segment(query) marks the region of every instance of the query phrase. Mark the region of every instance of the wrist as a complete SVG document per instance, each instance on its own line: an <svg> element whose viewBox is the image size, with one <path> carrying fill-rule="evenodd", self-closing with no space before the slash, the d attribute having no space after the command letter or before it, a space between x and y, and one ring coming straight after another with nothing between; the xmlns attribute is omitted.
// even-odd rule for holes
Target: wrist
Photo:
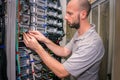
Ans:
<svg viewBox="0 0 120 80"><path fill-rule="evenodd" d="M44 54L45 52L45 50L41 47L37 47L39 48L34 51L40 56Z"/></svg>
<svg viewBox="0 0 120 80"><path fill-rule="evenodd" d="M44 45L45 44L47 44L51 41L47 38L43 40Z"/></svg>
<svg viewBox="0 0 120 80"><path fill-rule="evenodd" d="M37 49L34 49L35 52L39 52L38 51L43 49L41 45L39 45L35 48Z"/></svg>

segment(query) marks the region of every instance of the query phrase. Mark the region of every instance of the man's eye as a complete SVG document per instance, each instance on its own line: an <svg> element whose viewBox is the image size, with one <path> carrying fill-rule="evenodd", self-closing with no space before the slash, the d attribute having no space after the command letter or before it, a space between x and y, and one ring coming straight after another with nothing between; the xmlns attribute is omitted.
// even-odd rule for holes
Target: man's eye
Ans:
<svg viewBox="0 0 120 80"><path fill-rule="evenodd" d="M72 15L72 13L71 12L67 12L68 15Z"/></svg>
<svg viewBox="0 0 120 80"><path fill-rule="evenodd" d="M67 13L70 15L72 15L72 13Z"/></svg>

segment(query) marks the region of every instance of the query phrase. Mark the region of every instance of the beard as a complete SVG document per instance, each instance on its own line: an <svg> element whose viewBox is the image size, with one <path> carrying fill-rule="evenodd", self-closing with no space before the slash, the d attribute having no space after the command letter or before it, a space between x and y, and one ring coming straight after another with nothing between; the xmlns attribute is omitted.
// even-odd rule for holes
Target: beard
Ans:
<svg viewBox="0 0 120 80"><path fill-rule="evenodd" d="M69 24L70 28L72 28L79 29L80 25L80 15L78 15L77 20L71 24ZM75 22L76 22L76 23L75 24Z"/></svg>
<svg viewBox="0 0 120 80"><path fill-rule="evenodd" d="M80 23L72 23L74 24L69 24L70 28L72 28L79 29L80 25Z"/></svg>

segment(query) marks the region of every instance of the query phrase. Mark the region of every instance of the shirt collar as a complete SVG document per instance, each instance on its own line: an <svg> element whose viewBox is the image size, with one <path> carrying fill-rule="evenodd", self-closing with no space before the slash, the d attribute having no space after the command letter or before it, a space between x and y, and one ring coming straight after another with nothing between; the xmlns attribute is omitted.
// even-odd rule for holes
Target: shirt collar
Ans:
<svg viewBox="0 0 120 80"><path fill-rule="evenodd" d="M76 32L74 40L82 40L86 38L88 36L89 36L90 33L94 31L95 31L95 25L94 24L90 24L90 26L91 26L89 30L82 35L78 37L78 31Z"/></svg>

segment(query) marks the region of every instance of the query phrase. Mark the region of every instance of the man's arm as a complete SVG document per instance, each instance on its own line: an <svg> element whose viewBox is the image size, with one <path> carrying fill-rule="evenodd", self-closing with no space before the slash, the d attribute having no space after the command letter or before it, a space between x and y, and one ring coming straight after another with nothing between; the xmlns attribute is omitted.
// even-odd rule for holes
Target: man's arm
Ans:
<svg viewBox="0 0 120 80"><path fill-rule="evenodd" d="M66 57L67 56L71 53L70 50L64 47L59 46L54 43L43 35L43 34L38 31L30 31L29 34L33 36L38 40L44 43L44 45L45 43L47 47L57 55L62 57Z"/></svg>
<svg viewBox="0 0 120 80"><path fill-rule="evenodd" d="M65 47L64 47L57 45L47 38L46 39L44 42L49 49L53 51L56 55L63 57L65 57L69 55L71 53L70 50Z"/></svg>
<svg viewBox="0 0 120 80"><path fill-rule="evenodd" d="M34 37L29 34L24 33L23 36L23 40L26 46L37 52L37 53L41 58L43 61L47 66L49 68L59 77L62 78L67 76L70 74L66 71L68 70L65 70L64 66L62 65L64 64L62 64L49 55L38 42Z"/></svg>
<svg viewBox="0 0 120 80"><path fill-rule="evenodd" d="M63 78L69 75L68 71L66 71L63 65L64 64L62 64L49 55L40 45L39 47L36 51L43 61L47 66L47 67L53 71L59 78Z"/></svg>

